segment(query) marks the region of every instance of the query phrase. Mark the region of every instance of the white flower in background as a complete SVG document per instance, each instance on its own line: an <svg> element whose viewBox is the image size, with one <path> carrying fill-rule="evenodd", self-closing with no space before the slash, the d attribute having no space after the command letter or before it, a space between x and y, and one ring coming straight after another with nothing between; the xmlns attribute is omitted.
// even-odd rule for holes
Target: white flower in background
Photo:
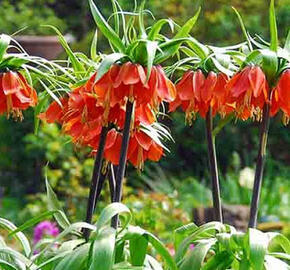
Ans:
<svg viewBox="0 0 290 270"><path fill-rule="evenodd" d="M243 187L245 187L251 189L253 188L255 173L254 169L253 169L249 167L246 167L240 171L239 180L239 184Z"/></svg>

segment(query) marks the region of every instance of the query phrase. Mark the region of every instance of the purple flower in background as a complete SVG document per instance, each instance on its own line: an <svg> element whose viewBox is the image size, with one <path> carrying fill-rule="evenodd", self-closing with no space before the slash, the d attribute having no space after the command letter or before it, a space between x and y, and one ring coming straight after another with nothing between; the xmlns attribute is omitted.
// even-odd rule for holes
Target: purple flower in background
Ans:
<svg viewBox="0 0 290 270"><path fill-rule="evenodd" d="M193 250L195 247L195 245L194 244L190 244L189 248L191 249L189 250Z"/></svg>
<svg viewBox="0 0 290 270"><path fill-rule="evenodd" d="M34 228L34 237L33 241L34 245L38 243L45 235L48 236L56 237L59 233L59 229L56 224L49 221L44 221L40 223Z"/></svg>

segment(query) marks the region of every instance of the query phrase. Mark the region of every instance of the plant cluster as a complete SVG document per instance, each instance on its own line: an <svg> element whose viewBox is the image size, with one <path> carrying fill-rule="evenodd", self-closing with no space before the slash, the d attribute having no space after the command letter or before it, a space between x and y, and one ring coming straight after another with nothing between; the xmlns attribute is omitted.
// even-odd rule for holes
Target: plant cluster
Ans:
<svg viewBox="0 0 290 270"><path fill-rule="evenodd" d="M18 228L5 219L1 220L0 224L19 240L23 247L24 255L6 246L5 242L1 243L4 258L0 263L4 269L164 269L261 269L288 268L290 242L280 234L264 233L256 230L261 187L262 183L270 118L276 115L280 110L283 114L283 123L288 125L290 114L289 84L290 80L290 33L284 47L279 47L274 5L271 0L269 16L271 41L267 42L260 37L254 38L247 32L239 13L235 10L247 42L233 46L221 48L202 44L189 34L197 20L200 10L181 27L169 19L160 19L149 27L145 23L145 16L152 13L144 8L145 2L138 6L136 2L133 12L124 12L117 0L112 0L113 14L107 21L93 1L89 0L91 11L98 28L107 39L113 53L106 55L97 53L97 30L92 43L90 58L83 54L73 52L58 29L52 26L68 55L68 61L60 63L28 56L24 53L14 54L6 53L11 39L6 35L1 35L0 46L1 87L2 96L0 109L2 113L22 120L22 111L35 105L36 131L40 120L61 125L63 132L71 137L73 143L79 147L90 147L95 159L85 221L71 224L50 186L46 180L49 211L28 221ZM129 209L121 203L123 183L128 162L138 169L142 169L146 160L159 161L166 150L164 140L172 139L168 130L158 121L168 107L171 112L181 107L185 114L186 122L191 125L198 115L205 120L213 200L216 221L198 227L194 224L185 225L175 231L174 255L173 257L159 239L145 230L129 225L132 217ZM260 130L259 147L251 205L249 228L246 233L237 232L233 227L223 224L218 166L215 148L215 140L220 130L234 118L238 120L252 119L259 122ZM40 242L32 249L21 231L53 215L63 231L54 239ZM97 222L92 225L93 214L107 178L109 183L111 204L104 208ZM35 74L46 91L39 95L39 102L29 80L24 79L23 72L30 78L29 70ZM214 128L213 119L218 113L222 119ZM166 25L174 32L170 37L164 31ZM175 58L175 63L166 67L164 62ZM50 96L54 100L43 113ZM163 260L163 266L156 258Z"/></svg>

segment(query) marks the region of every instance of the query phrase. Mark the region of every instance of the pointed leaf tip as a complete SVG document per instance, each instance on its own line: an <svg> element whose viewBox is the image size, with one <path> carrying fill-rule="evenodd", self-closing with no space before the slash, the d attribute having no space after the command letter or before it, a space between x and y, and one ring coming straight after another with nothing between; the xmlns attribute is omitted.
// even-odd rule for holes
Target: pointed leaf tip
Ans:
<svg viewBox="0 0 290 270"><path fill-rule="evenodd" d="M275 11L275 4L274 0L271 0L269 12L270 28L271 43L270 46L271 50L275 51L276 53L278 50L278 36L277 25Z"/></svg>

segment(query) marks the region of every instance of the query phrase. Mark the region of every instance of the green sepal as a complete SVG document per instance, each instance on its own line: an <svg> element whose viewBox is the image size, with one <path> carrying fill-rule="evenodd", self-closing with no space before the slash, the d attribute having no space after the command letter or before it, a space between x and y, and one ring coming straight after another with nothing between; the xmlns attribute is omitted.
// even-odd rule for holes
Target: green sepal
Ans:
<svg viewBox="0 0 290 270"><path fill-rule="evenodd" d="M267 49L263 50L261 50L262 60L262 67L265 74L269 83L271 84L274 83L275 78L278 70L278 59L277 55L274 51Z"/></svg>

